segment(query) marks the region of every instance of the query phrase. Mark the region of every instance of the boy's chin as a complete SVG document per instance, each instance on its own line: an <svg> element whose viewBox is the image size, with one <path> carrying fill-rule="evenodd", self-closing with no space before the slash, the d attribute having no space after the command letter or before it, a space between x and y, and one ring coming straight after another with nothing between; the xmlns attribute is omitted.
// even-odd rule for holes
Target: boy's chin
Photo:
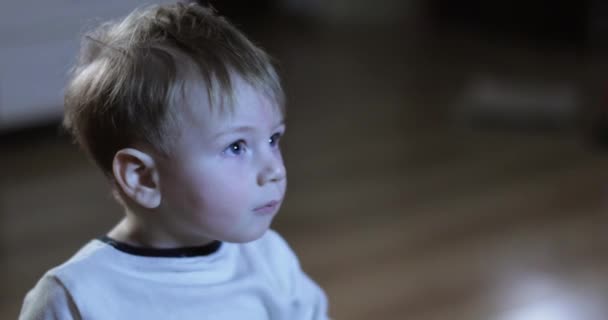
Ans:
<svg viewBox="0 0 608 320"><path fill-rule="evenodd" d="M236 236L229 239L224 240L224 242L235 243L246 243L250 242L255 241L263 237L265 233L269 230L269 225L268 227L257 229L259 230L251 230L253 231L246 233L248 234L241 234Z"/></svg>

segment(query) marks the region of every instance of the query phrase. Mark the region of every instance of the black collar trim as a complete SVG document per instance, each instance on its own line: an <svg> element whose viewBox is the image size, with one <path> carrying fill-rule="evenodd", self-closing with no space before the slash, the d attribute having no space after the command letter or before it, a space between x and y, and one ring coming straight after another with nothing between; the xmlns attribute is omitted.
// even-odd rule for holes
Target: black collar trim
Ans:
<svg viewBox="0 0 608 320"><path fill-rule="evenodd" d="M208 244L201 246L190 247L172 248L168 249L150 248L138 247L122 242L117 241L107 236L103 236L98 238L101 241L111 246L120 251L133 255L149 257L171 257L175 258L184 257L189 257L208 256L218 251L222 243L221 241L214 241Z"/></svg>

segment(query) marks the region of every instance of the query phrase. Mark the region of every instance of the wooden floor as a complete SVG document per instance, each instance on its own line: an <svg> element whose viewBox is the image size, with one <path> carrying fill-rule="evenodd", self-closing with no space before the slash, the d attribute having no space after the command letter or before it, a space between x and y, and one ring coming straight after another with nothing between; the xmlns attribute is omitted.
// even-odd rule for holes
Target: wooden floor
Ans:
<svg viewBox="0 0 608 320"><path fill-rule="evenodd" d="M332 31L294 29L263 38L270 51L280 60L289 97L288 132L284 147L289 176L288 198L274 226L290 241L308 272L325 288L331 302L331 313L336 319L569 320L608 320L608 232L608 155L593 147L575 130L527 130L475 128L454 120L454 104L468 74L484 68L524 75L552 74L557 67L565 77L578 78L585 67L566 55L542 59L535 53L510 53L473 42L458 46L452 40L432 41L396 30ZM64 137L57 138L53 130L44 129L0 138L0 282L5 288L0 295L0 319L15 319L24 295L44 271L66 259L87 240L107 231L120 216L101 176Z"/></svg>

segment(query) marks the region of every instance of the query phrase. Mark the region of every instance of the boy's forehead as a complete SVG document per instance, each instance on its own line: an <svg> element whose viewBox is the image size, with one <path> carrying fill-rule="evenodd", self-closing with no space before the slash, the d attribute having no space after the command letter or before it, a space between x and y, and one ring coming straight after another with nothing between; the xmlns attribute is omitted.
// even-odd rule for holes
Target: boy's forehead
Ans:
<svg viewBox="0 0 608 320"><path fill-rule="evenodd" d="M232 124L239 125L251 125L263 122L272 123L283 122L283 114L282 109L274 99L264 91L254 87L238 77L233 81L231 91L216 88L214 94L210 97L207 88L201 85L192 86L184 92L186 96L185 110L184 115L186 119L196 126L203 126L210 130Z"/></svg>

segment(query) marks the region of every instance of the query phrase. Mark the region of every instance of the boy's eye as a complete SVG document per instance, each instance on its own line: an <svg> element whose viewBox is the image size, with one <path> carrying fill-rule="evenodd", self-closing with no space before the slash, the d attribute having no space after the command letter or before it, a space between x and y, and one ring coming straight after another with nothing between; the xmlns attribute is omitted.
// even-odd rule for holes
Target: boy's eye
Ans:
<svg viewBox="0 0 608 320"><path fill-rule="evenodd" d="M269 138L269 142L272 147L278 146L278 145L282 136L282 134L280 133L275 133Z"/></svg>
<svg viewBox="0 0 608 320"><path fill-rule="evenodd" d="M224 151L224 153L228 155L235 156L242 154L246 149L246 145L244 140L239 140L229 145Z"/></svg>

